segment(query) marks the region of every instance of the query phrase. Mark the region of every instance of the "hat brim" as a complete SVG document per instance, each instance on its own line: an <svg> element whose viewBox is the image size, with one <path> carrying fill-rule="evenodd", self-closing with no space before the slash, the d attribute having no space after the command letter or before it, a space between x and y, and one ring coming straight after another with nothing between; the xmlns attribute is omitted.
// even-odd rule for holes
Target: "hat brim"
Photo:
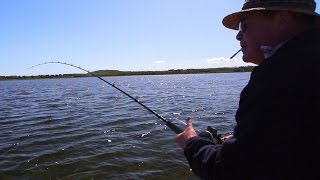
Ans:
<svg viewBox="0 0 320 180"><path fill-rule="evenodd" d="M251 9L241 10L241 11L230 14L225 17L224 17L222 22L224 26L230 29L237 30L238 30L240 21L241 21L246 14L251 13L255 11L288 11L293 12L306 14L315 16L320 17L319 13L307 11L301 10L292 9L276 8L249 8Z"/></svg>

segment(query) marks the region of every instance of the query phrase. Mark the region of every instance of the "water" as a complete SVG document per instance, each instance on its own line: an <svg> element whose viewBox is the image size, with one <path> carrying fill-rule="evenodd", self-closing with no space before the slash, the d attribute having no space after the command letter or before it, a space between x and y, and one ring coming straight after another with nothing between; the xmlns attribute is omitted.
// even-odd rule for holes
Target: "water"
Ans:
<svg viewBox="0 0 320 180"><path fill-rule="evenodd" d="M177 145L175 141L175 134L153 115L138 104L97 78L56 79L0 81L0 179L161 179L197 179L191 171L181 149ZM194 127L198 130L204 130L209 124L223 133L231 132L235 124L234 117L238 104L240 92L248 81L250 73L231 73L229 74L203 74L181 75L145 76L113 77L106 77L107 80L124 90L144 104L169 120L182 127L185 120L189 116L193 117Z"/></svg>

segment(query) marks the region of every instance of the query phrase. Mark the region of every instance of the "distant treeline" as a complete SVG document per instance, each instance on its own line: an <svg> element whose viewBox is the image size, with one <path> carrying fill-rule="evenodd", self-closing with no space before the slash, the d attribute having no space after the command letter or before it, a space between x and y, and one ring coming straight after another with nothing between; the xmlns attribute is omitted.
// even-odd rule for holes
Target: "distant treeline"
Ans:
<svg viewBox="0 0 320 180"><path fill-rule="evenodd" d="M84 77L88 77L91 75L87 74L59 74L55 75L45 75L29 76L0 76L0 80L17 80L22 79L20 80L27 79L38 79L59 78L71 78Z"/></svg>
<svg viewBox="0 0 320 180"><path fill-rule="evenodd" d="M143 75L156 75L177 74L191 74L212 73L223 73L244 72L251 72L254 67L255 66L245 66L241 67L219 68L196 69L173 69L165 71L129 71L107 70L102 70L91 72L94 74L100 76L122 76ZM0 80L7 80L26 79L35 79L56 78L69 78L86 77L90 77L91 75L87 73L82 73L84 74L65 74L49 75L27 76L0 76Z"/></svg>

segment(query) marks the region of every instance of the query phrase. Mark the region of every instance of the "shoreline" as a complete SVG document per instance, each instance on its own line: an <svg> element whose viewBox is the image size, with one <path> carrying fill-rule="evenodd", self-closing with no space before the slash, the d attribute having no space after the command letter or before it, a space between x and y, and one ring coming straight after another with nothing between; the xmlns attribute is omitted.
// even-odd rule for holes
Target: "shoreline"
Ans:
<svg viewBox="0 0 320 180"><path fill-rule="evenodd" d="M195 74L216 73L226 73L247 72L251 72L254 67L255 66L242 66L240 67L231 67L217 68L195 69L174 69L163 71L129 71L107 70L103 70L93 71L92 73L98 76L124 76L145 75L160 75L181 74ZM46 79L67 78L74 78L87 77L91 77L93 76L88 73L83 73L79 74L63 74L47 75L25 76L0 76L0 81L3 80L20 80L41 79Z"/></svg>

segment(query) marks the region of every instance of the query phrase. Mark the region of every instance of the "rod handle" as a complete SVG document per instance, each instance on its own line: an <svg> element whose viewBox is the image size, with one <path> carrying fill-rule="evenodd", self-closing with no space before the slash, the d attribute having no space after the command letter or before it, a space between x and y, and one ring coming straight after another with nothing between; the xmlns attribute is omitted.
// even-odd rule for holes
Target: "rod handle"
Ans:
<svg viewBox="0 0 320 180"><path fill-rule="evenodd" d="M177 134L179 134L183 132L183 130L171 122L170 121L166 121L166 125Z"/></svg>

